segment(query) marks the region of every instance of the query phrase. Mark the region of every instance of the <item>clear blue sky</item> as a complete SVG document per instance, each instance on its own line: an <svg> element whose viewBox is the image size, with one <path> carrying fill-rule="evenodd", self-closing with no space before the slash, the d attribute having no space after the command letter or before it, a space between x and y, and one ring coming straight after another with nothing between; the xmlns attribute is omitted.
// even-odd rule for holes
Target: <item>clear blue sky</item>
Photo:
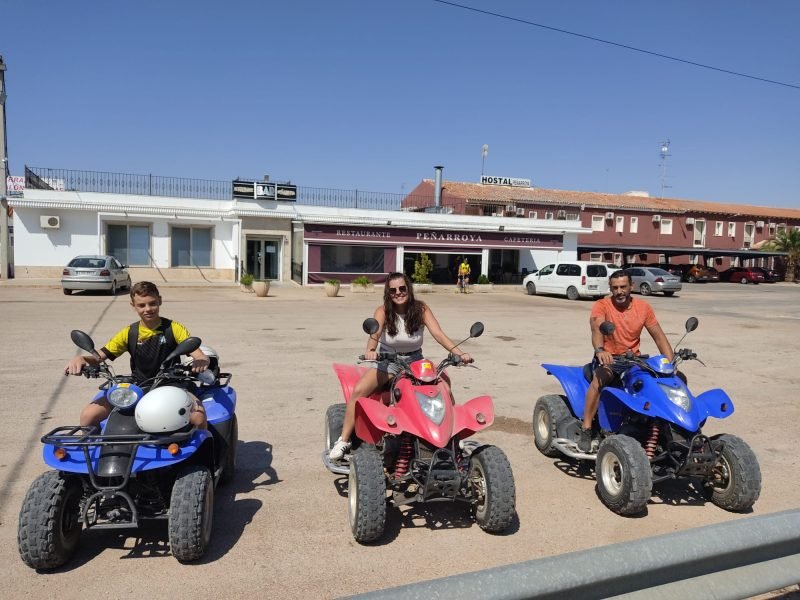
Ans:
<svg viewBox="0 0 800 600"><path fill-rule="evenodd" d="M634 189L660 194L660 142L671 139L666 196L800 208L800 90L723 74L425 0L294 0L290 2L194 1L85 2L0 0L0 51L6 62L8 144L11 174L22 175L23 165L219 179L270 176L300 185L393 192L409 191L441 163L446 180L477 181L481 171L481 146L488 143L485 174L531 179L536 187L618 193ZM701 2L460 0L461 4L730 70L800 86L800 3L795 0L748 1L706 0Z"/></svg>

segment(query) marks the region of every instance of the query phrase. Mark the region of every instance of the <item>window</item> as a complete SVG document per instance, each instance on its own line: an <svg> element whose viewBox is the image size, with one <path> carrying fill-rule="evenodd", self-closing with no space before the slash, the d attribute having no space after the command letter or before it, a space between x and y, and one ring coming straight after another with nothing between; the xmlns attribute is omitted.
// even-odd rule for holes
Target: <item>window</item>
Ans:
<svg viewBox="0 0 800 600"><path fill-rule="evenodd" d="M786 223L782 223L777 225L776 230L776 235L780 234L786 231Z"/></svg>
<svg viewBox="0 0 800 600"><path fill-rule="evenodd" d="M578 213L567 213L566 215L566 219L569 220L574 221L578 220Z"/></svg>
<svg viewBox="0 0 800 600"><path fill-rule="evenodd" d="M736 223L734 222L729 222L728 225L728 236L731 237L735 237L736 227Z"/></svg>
<svg viewBox="0 0 800 600"><path fill-rule="evenodd" d="M619 266L621 265L623 260L623 256L622 253L614 253L614 261L615 265Z"/></svg>
<svg viewBox="0 0 800 600"><path fill-rule="evenodd" d="M587 265L587 277L608 277L608 272L605 265ZM580 275L580 272L576 273Z"/></svg>
<svg viewBox="0 0 800 600"><path fill-rule="evenodd" d="M716 221L715 224L715 237L719 237L723 235L723 222L721 221Z"/></svg>
<svg viewBox="0 0 800 600"><path fill-rule="evenodd" d="M694 247L704 247L705 245L706 221L703 219L696 219L694 226L694 230L693 243Z"/></svg>
<svg viewBox="0 0 800 600"><path fill-rule="evenodd" d="M746 223L744 226L744 231L743 248L750 248L752 245L754 237L755 223Z"/></svg>
<svg viewBox="0 0 800 600"><path fill-rule="evenodd" d="M630 219L629 228L629 232L632 233L638 233L638 217L634 216L631 216Z"/></svg>
<svg viewBox="0 0 800 600"><path fill-rule="evenodd" d="M211 267L211 229L207 227L203 228L187 227L172 227L171 232L171 267L188 267L192 266Z"/></svg>
<svg viewBox="0 0 800 600"><path fill-rule="evenodd" d="M592 215L592 231L604 231L605 226L604 215Z"/></svg>
<svg viewBox="0 0 800 600"><path fill-rule="evenodd" d="M560 276L581 276L581 271L580 266L575 264L559 264L555 273Z"/></svg>
<svg viewBox="0 0 800 600"><path fill-rule="evenodd" d="M357 245L349 246L322 245L321 250L321 271L331 273L384 273L384 247L369 247Z"/></svg>
<svg viewBox="0 0 800 600"><path fill-rule="evenodd" d="M625 220L624 216L617 216L616 219L616 227L615 231L620 233L624 232L624 220Z"/></svg>
<svg viewBox="0 0 800 600"><path fill-rule="evenodd" d="M537 211L528 210L528 217L531 218L535 219L538 218L538 215Z"/></svg>
<svg viewBox="0 0 800 600"><path fill-rule="evenodd" d="M598 252L594 252L590 253L590 261L597 262L601 262L602 260L602 253Z"/></svg>
<svg viewBox="0 0 800 600"><path fill-rule="evenodd" d="M666 264L666 255L664 254L658 254L659 258L658 260L659 264Z"/></svg>
<svg viewBox="0 0 800 600"><path fill-rule="evenodd" d="M148 225L116 225L108 224L107 229L106 252L119 260L124 265L147 266L151 265L150 256L150 234Z"/></svg>
<svg viewBox="0 0 800 600"><path fill-rule="evenodd" d="M660 233L664 235L672 235L672 219L666 219L662 218L660 222Z"/></svg>
<svg viewBox="0 0 800 600"><path fill-rule="evenodd" d="M545 215L545 219L548 220L553 220L553 212L546 212Z"/></svg>

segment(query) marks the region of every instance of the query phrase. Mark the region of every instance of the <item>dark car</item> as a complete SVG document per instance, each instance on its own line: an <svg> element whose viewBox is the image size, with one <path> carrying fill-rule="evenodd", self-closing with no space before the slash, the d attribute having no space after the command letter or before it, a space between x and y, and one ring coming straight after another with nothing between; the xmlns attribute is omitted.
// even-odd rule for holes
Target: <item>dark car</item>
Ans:
<svg viewBox="0 0 800 600"><path fill-rule="evenodd" d="M721 281L725 281L745 284L750 283L757 284L765 281L764 276L762 273L751 267L733 267L723 271L720 275Z"/></svg>
<svg viewBox="0 0 800 600"><path fill-rule="evenodd" d="M768 269L760 267L752 267L752 269L756 271L761 273L764 277L764 282L769 283L774 283L782 280L778 272L772 269Z"/></svg>
<svg viewBox="0 0 800 600"><path fill-rule="evenodd" d="M708 266L704 267L708 270L711 276L711 281L715 281L716 282L720 281L720 273L716 268Z"/></svg>
<svg viewBox="0 0 800 600"><path fill-rule="evenodd" d="M681 277L683 273L681 265L665 263L651 263L646 266L650 267L659 268L679 277Z"/></svg>
<svg viewBox="0 0 800 600"><path fill-rule="evenodd" d="M715 276L707 267L697 264L690 264L686 265L682 265L682 279L689 283L702 282L719 281L719 276Z"/></svg>

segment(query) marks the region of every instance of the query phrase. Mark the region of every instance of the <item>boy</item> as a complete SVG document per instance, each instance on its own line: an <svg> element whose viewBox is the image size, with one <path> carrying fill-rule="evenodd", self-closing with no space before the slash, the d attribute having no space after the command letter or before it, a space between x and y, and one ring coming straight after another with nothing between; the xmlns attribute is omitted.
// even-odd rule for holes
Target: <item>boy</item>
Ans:
<svg viewBox="0 0 800 600"><path fill-rule="evenodd" d="M156 285L150 282L142 281L133 285L130 291L131 306L141 320L124 328L114 335L105 346L98 351L100 359L93 356L76 356L68 362L64 369L66 374L80 375L84 365L96 365L104 360L112 361L127 351L131 351L130 366L134 381L139 384L155 376L167 355L175 349L179 343L190 337L188 330L180 323L159 316L162 299ZM80 417L80 426L95 426L108 417L112 409L105 397L91 402L82 411ZM196 401L190 416L190 422L196 427L205 429L207 425L205 412L200 402ZM193 359L192 370L196 373L204 371L209 365L209 360L199 348L190 354Z"/></svg>

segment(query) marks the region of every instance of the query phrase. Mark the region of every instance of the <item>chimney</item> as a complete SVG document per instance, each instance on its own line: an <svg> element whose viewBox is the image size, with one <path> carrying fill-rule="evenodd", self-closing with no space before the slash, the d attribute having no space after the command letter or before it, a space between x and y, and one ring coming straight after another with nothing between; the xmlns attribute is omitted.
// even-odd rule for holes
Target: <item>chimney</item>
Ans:
<svg viewBox="0 0 800 600"><path fill-rule="evenodd" d="M434 202L434 206L438 208L441 206L442 175L443 166L435 166L435 179Z"/></svg>

